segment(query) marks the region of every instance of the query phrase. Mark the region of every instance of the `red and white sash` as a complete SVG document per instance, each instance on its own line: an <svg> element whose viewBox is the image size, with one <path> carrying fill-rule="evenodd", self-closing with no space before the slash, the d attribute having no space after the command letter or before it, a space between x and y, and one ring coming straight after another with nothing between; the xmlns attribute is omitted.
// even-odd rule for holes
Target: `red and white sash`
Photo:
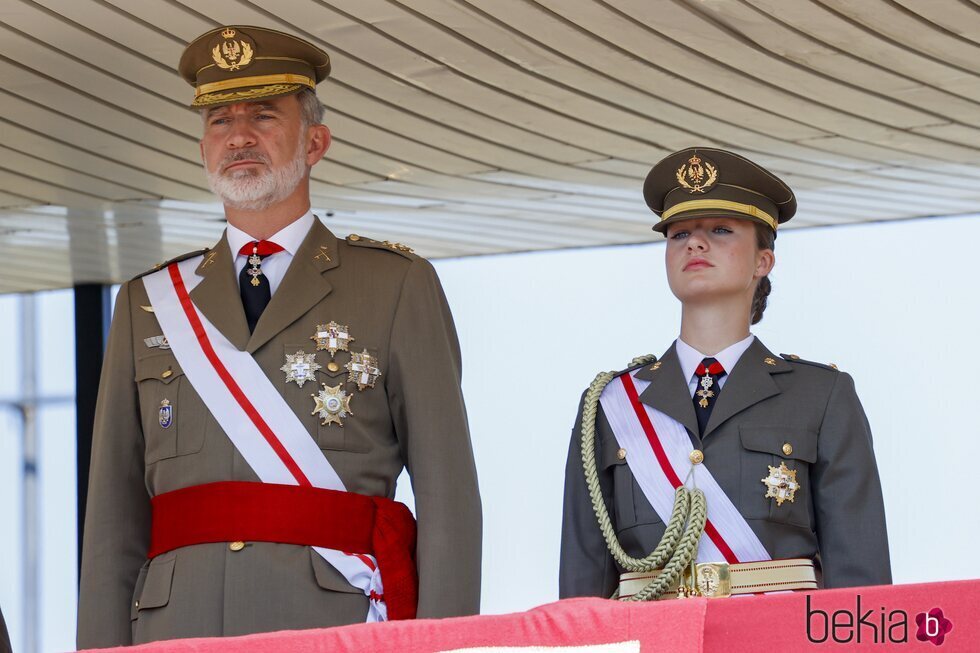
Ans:
<svg viewBox="0 0 980 653"><path fill-rule="evenodd" d="M249 352L240 351L209 322L194 305L189 294L201 279L194 272L203 257L197 256L173 264L142 279L155 314L175 356L185 375L238 451L263 483L307 486L346 492L346 487L305 427ZM367 622L386 621L387 615L380 572L373 556L314 547L315 551L342 574L352 586L359 588L371 599Z"/></svg>
<svg viewBox="0 0 980 653"><path fill-rule="evenodd" d="M771 556L735 506L713 477L705 463L695 465L688 459L693 447L685 427L674 419L640 401L639 396L650 383L634 377L636 373L627 373L617 377L605 387L600 399L604 413L620 446L626 449L629 468L648 501L665 523L670 520L676 488L685 485L701 489L705 493L708 513L704 534L700 538L697 561L734 563L771 560Z"/></svg>

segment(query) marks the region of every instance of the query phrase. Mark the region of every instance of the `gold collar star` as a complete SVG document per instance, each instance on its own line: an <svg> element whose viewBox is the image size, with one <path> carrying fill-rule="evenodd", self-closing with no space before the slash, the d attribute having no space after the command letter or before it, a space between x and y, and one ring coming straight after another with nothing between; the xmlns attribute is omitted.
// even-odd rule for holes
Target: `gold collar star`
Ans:
<svg viewBox="0 0 980 653"><path fill-rule="evenodd" d="M315 407L311 415L318 415L321 419L321 425L325 426L334 423L343 427L343 418L353 414L350 407L351 397L342 389L340 384L331 387L322 382L323 389L316 395L309 395L314 399Z"/></svg>

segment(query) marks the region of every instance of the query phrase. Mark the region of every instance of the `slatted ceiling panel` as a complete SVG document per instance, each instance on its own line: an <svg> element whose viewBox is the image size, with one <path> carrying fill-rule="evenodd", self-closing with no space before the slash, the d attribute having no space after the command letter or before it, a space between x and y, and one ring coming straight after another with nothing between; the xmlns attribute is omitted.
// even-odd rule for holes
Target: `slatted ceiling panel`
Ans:
<svg viewBox="0 0 980 653"><path fill-rule="evenodd" d="M929 0L895 0L896 4L951 33L980 45L980 7L963 2L946 5Z"/></svg>
<svg viewBox="0 0 980 653"><path fill-rule="evenodd" d="M845 0L816 0L824 5L894 42L904 43L909 49L975 73L980 72L980 45L943 28L934 23L890 0L870 0L859 3L852 3Z"/></svg>
<svg viewBox="0 0 980 653"><path fill-rule="evenodd" d="M805 123L763 108L753 107L738 99L723 96L697 83L697 76L687 79L673 71L659 68L619 45L617 39L597 39L594 33L542 6L517 0L478 0L468 3L470 9L504 29L541 47L550 49L563 57L561 63L538 72L561 79L569 77L569 69L582 68L646 94L641 106L652 116L686 126L700 115L730 126L741 126L756 123L763 115L768 133L778 138L795 139L818 136L824 133ZM473 31L480 31L481 24L474 21ZM439 0L420 4L446 4Z"/></svg>
<svg viewBox="0 0 980 653"><path fill-rule="evenodd" d="M878 32L828 7L810 0L745 0L754 6L766 12L770 18L792 25L798 31L809 35L828 45L869 62L891 69L898 74L905 75L924 84L931 84L976 101L978 92L974 84L960 83L973 76L964 73L941 58L933 58L917 52L900 42L881 38ZM927 3L943 11L952 10L963 5L955 2L931 2Z"/></svg>
<svg viewBox="0 0 980 653"><path fill-rule="evenodd" d="M892 69L887 64L868 60L855 55L850 49L835 47L807 34L782 18L786 13L786 5L780 5L778 13L770 15L748 3L715 3L702 4L704 11L716 20L747 38L765 50L783 57L817 73L839 79L853 86L881 95L897 98L932 114L977 125L980 120L970 99L962 97L938 87L932 79L908 75ZM934 66L934 72L945 76L958 74L953 68ZM971 99L980 99L979 93Z"/></svg>
<svg viewBox="0 0 980 653"><path fill-rule="evenodd" d="M0 246L18 273L0 278L0 292L62 286L76 281L121 280L174 255L215 242L223 228L222 211L208 192L199 157L200 117L184 106L193 94L174 71L185 42L225 22L268 25L312 40L331 53L335 75L318 89L336 142L310 183L314 207L334 231L407 242L425 256L455 256L659 240L642 199L642 181L653 162L671 150L697 143L738 150L776 171L799 191L800 212L787 228L975 212L980 210L980 8L957 0L556 0L279 0L274 11L250 0L6 0L0 9Z"/></svg>

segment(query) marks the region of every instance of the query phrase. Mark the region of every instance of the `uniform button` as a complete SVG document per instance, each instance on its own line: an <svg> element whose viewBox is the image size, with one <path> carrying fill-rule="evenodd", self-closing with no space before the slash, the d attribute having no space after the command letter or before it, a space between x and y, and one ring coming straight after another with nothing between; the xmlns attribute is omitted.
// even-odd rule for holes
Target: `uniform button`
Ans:
<svg viewBox="0 0 980 653"><path fill-rule="evenodd" d="M625 448L620 448L617 453L617 458L620 460L625 460L627 456L627 452Z"/></svg>
<svg viewBox="0 0 980 653"><path fill-rule="evenodd" d="M243 550L245 547L245 543L242 541L237 541L230 543L229 548L231 551L236 552Z"/></svg>
<svg viewBox="0 0 980 653"><path fill-rule="evenodd" d="M355 234L351 234L349 237L350 241L357 242L361 240L361 237Z"/></svg>
<svg viewBox="0 0 980 653"><path fill-rule="evenodd" d="M782 447L782 452L783 450L784 455L789 456L793 453L793 449L792 445L788 443L784 443Z"/></svg>
<svg viewBox="0 0 980 653"><path fill-rule="evenodd" d="M331 372L336 372L340 370L340 366L335 362L334 361L330 361L327 365L327 369Z"/></svg>
<svg viewBox="0 0 980 653"><path fill-rule="evenodd" d="M173 375L173 371L170 369L168 369L163 372L162 371L161 377L165 379L170 377Z"/></svg>
<svg viewBox="0 0 980 653"><path fill-rule="evenodd" d="M140 603L137 599L137 601L135 601L135 606L138 610Z"/></svg>
<svg viewBox="0 0 980 653"><path fill-rule="evenodd" d="M689 458L692 463L696 465L702 463L704 459L704 455L702 451L695 449L689 454Z"/></svg>

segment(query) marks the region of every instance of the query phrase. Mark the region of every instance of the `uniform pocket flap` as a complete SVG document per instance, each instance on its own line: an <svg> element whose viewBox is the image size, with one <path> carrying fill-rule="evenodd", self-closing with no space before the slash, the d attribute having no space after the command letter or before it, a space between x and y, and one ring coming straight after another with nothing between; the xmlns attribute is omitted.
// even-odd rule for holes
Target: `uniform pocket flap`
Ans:
<svg viewBox="0 0 980 653"><path fill-rule="evenodd" d="M600 459L598 462L600 469L605 469L615 465L626 464L626 450L621 447L614 437L611 437L602 444L602 448L599 453Z"/></svg>
<svg viewBox="0 0 980 653"><path fill-rule="evenodd" d="M742 424L739 428L741 442L743 447L748 450L771 454L787 459L796 459L811 463L815 463L817 456L817 433L813 431L803 430L778 426L762 426Z"/></svg>
<svg viewBox="0 0 980 653"><path fill-rule="evenodd" d="M139 601L138 609L141 610L166 606L169 601L176 558L175 556L168 559L155 559L149 566Z"/></svg>
<svg viewBox="0 0 980 653"><path fill-rule="evenodd" d="M342 574L338 571L311 547L310 549L311 561L317 585L324 589L338 592L363 594L362 590L351 585Z"/></svg>
<svg viewBox="0 0 980 653"><path fill-rule="evenodd" d="M150 379L156 379L165 384L169 384L179 377L183 375L183 371L173 355L169 352L163 352L148 356L136 361L135 369L136 373L136 381L139 382Z"/></svg>

